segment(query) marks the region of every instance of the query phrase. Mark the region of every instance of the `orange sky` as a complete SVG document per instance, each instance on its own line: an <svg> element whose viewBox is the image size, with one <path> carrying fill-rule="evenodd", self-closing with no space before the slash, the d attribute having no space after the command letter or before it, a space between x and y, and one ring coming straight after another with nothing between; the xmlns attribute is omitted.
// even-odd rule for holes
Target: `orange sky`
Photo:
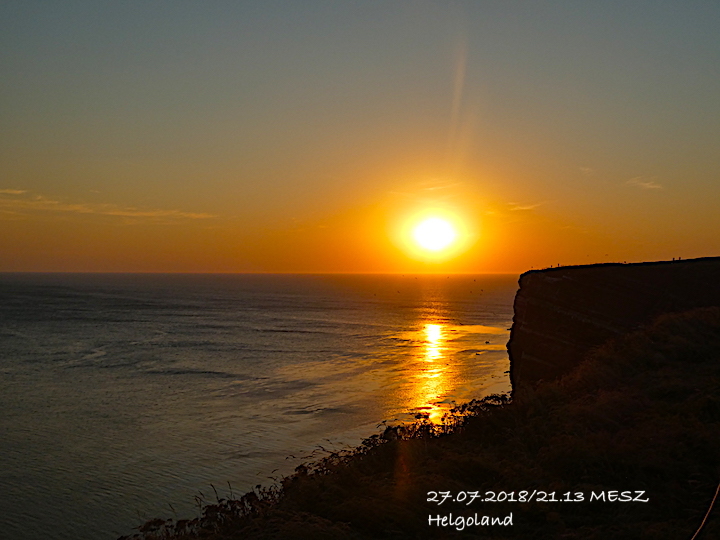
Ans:
<svg viewBox="0 0 720 540"><path fill-rule="evenodd" d="M0 6L3 84L0 111L0 271L185 272L516 272L558 264L652 260L720 254L720 152L720 50L715 26L720 7L706 2L607 2L597 6L553 1L534 4L503 2L412 3L272 2L254 7L235 3L120 6L85 1L39 10L32 2ZM460 254L441 263L418 260L397 237L410 218L434 208L457 215L470 238Z"/></svg>

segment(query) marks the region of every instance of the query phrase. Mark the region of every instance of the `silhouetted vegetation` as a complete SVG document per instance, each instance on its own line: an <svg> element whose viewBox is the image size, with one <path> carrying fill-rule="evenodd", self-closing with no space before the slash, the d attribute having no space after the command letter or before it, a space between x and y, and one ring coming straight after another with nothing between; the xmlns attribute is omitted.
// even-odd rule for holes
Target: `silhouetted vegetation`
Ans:
<svg viewBox="0 0 720 540"><path fill-rule="evenodd" d="M133 538L148 540L269 538L309 539L446 538L453 537L547 539L690 539L701 524L720 479L720 308L709 308L663 316L647 327L601 347L564 379L522 392L512 403L498 395L464 405L442 426L431 425L424 417L411 426L395 427L369 439L353 452L337 452L315 463L300 467L276 487L259 489L236 500L220 499L204 508L202 517L192 520L147 522ZM579 502L495 502L428 502L428 492L513 492L516 500L521 490L554 492L557 499L582 493L587 500ZM462 530L428 525L428 515L506 516L513 512L513 526L469 526ZM590 494L613 490L641 492L650 502L589 502ZM720 513L716 507L697 539L720 538Z"/></svg>

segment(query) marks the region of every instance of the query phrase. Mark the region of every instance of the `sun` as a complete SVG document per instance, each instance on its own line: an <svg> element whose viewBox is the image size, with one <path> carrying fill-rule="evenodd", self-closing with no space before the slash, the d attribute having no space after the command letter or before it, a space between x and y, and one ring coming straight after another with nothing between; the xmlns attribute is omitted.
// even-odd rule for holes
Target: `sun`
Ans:
<svg viewBox="0 0 720 540"><path fill-rule="evenodd" d="M447 265L452 260L465 253L475 245L478 237L478 218L461 208L437 205L420 209L409 207L398 215L388 232L394 244L410 258L423 263L425 271L440 267L432 265Z"/></svg>
<svg viewBox="0 0 720 540"><path fill-rule="evenodd" d="M415 226L412 232L412 236L414 240L421 248L434 252L439 252L451 246L457 240L457 233L451 222L436 216L425 219Z"/></svg>

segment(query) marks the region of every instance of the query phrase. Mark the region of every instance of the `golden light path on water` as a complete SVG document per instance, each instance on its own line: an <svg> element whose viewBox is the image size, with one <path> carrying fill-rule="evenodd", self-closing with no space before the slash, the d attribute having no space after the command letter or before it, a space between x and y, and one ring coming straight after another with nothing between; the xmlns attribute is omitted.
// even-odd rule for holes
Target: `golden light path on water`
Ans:
<svg viewBox="0 0 720 540"><path fill-rule="evenodd" d="M418 330L414 332L414 338L419 347L407 367L409 376L405 393L406 409L426 416L432 423L440 423L443 417L453 405L494 392L503 392L508 390L497 384L498 378L502 379L503 364L499 364L495 356L486 354L491 352L495 354L505 349L504 338L499 344L496 339L505 333L502 328L478 325L453 325L432 317L430 322L421 322ZM479 383L481 387L470 388Z"/></svg>
<svg viewBox="0 0 720 540"><path fill-rule="evenodd" d="M300 397L322 392L327 396L339 396L337 400L311 406L298 404L294 409L305 415L309 411L334 411L339 424L348 423L343 414L367 410L373 419L356 428L358 436L365 436L380 423L386 425L412 422L424 417L434 423L441 423L444 415L453 407L493 393L505 393L510 391L508 372L509 364L506 347L512 315L510 310L502 311L509 300L498 297L493 289L487 291L487 299L474 299L473 287L478 287L473 278L405 278L391 280L385 289L377 288L380 300L376 300L380 315L388 314L387 323L381 319L367 336L360 329L360 335L369 339L357 353L328 360L323 357L281 367L279 372L284 379L309 381L308 389L298 393Z"/></svg>
<svg viewBox="0 0 720 540"><path fill-rule="evenodd" d="M444 324L427 323L424 328L425 336L425 347L423 359L425 363L418 375L419 380L417 387L416 399L423 404L417 404L413 408L429 407L429 420L435 423L440 421L445 410L434 403L440 400L442 396L449 391L449 384L448 375L445 364L441 362L444 358L443 352L444 348Z"/></svg>

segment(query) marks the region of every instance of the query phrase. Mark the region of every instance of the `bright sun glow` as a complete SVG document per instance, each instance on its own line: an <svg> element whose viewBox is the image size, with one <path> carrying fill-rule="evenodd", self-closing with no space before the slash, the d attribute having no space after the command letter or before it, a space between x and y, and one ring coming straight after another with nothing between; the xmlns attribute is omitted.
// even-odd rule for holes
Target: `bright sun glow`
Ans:
<svg viewBox="0 0 720 540"><path fill-rule="evenodd" d="M431 266L449 263L455 258L468 251L476 242L478 231L477 219L466 211L460 208L452 208L446 205L429 205L424 208L408 208L397 219L394 229L390 231L394 243L411 258L424 264L423 271L435 271L436 267Z"/></svg>
<svg viewBox="0 0 720 540"><path fill-rule="evenodd" d="M413 230L413 237L419 246L425 249L436 252L448 247L455 241L457 234L453 226L447 221L443 219L435 217L431 217L418 224Z"/></svg>

